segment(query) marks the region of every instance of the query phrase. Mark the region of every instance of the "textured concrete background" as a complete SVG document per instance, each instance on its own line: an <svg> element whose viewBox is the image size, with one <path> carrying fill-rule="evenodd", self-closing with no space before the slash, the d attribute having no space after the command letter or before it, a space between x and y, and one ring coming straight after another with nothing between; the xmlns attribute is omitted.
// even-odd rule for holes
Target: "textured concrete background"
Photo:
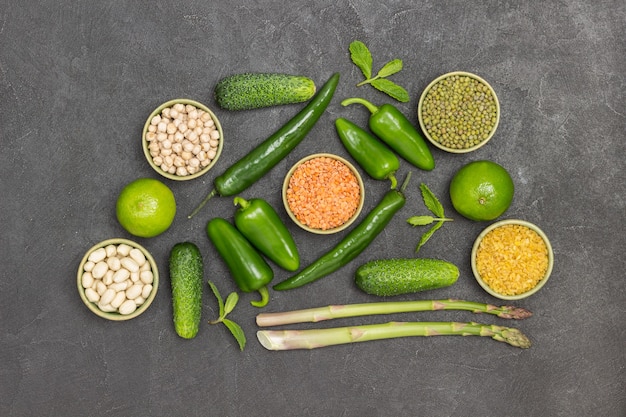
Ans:
<svg viewBox="0 0 626 417"><path fill-rule="evenodd" d="M0 1L0 265L0 416L556 416L625 416L625 338L624 231L626 199L625 163L626 7L623 1L361 1L218 1ZM455 69L476 72L494 85L502 106L502 120L494 140L479 151L461 157L433 150L438 165L433 172L415 172L405 208L362 256L331 276L295 291L271 294L270 311L374 300L352 286L354 269L368 259L397 256L410 257L422 231L408 227L406 217L426 213L417 188L422 180L436 193L456 222L444 226L419 253L425 257L440 257L458 265L462 275L454 287L397 299L461 298L496 303L474 282L468 259L473 240L487 224L464 220L454 213L446 191L453 172L469 161L488 158L507 167L516 184L515 200L504 218L520 218L539 224L551 238L557 259L552 279L540 293L518 304L536 313L530 320L513 323L532 339L533 347L525 351L483 338L446 337L401 339L306 351L268 352L256 341L255 309L246 293L232 316L248 334L248 347L241 353L226 329L205 323L216 316L216 303L206 288L202 328L196 340L184 341L174 334L167 269L167 254L176 241L193 240L202 250L209 278L225 293L236 289L204 233L205 221L214 216L232 217L232 199L215 199L192 221L185 217L211 187L213 178L294 115L301 105L235 113L216 110L225 129L226 146L213 174L182 184L165 180L177 197L178 214L170 231L154 239L138 239L157 259L163 278L155 303L142 317L123 323L103 321L85 309L75 289L75 272L85 251L100 240L128 236L115 220L114 203L123 185L139 177L159 177L144 160L140 146L140 132L147 115L162 102L177 97L193 98L215 108L211 90L219 78L233 73L270 71L309 75L320 85L336 70L342 77L333 102L309 136L287 159L242 195L264 197L281 210L279 188L286 170L300 157L319 150L347 156L335 134L333 120L343 115L364 126L368 114L362 107L341 108L339 99L359 95L380 103L391 100L370 87L355 88L362 75L349 59L348 44L358 38L371 46L375 67L393 58L403 58L405 68L392 79L408 88L412 101L397 106L415 122L416 103L423 88L438 75ZM306 266L343 236L313 236L291 226ZM501 319L457 312L398 315L393 319L478 321L509 325ZM367 179L366 211L377 203L388 184ZM335 324L376 323L390 318L369 317ZM276 283L289 276L276 268ZM400 178L410 169L402 163Z"/></svg>

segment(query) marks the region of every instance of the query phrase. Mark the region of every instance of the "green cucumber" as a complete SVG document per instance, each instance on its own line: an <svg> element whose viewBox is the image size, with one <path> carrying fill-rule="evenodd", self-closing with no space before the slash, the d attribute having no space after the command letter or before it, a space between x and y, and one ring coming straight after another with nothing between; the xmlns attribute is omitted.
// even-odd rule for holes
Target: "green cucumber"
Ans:
<svg viewBox="0 0 626 417"><path fill-rule="evenodd" d="M360 266L356 272L355 282L358 288L369 294L381 296L391 296L412 293L446 287L455 283L459 276L459 270L455 265L449 262L437 259L414 258L416 259L387 259L371 261Z"/></svg>
<svg viewBox="0 0 626 417"><path fill-rule="evenodd" d="M200 326L202 303L203 269L203 262L201 254L197 246L189 241L175 244L170 253L169 260L169 268L172 292L173 320L176 333L182 338L191 339L197 335Z"/></svg>
<svg viewBox="0 0 626 417"><path fill-rule="evenodd" d="M275 73L244 73L228 76L221 79L217 84L214 91L215 100L222 109L229 110L247 110L273 106L297 103L308 101L315 95L316 87L313 80L304 76Z"/></svg>

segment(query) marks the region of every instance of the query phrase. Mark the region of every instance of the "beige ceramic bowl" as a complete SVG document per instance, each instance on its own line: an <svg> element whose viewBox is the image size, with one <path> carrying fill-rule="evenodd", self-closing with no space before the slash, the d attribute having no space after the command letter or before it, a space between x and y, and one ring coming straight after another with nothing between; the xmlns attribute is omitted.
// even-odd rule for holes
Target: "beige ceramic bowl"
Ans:
<svg viewBox="0 0 626 417"><path fill-rule="evenodd" d="M215 165L221 154L223 147L223 131L220 123L216 116L208 107L203 104L193 100L185 99L176 99L163 103L152 112L145 123L142 134L142 146L145 157L152 168L161 175L169 179L177 181L185 181L194 179L205 174ZM163 110L171 107L178 103L192 105L204 111L210 115L220 136L216 154L209 164L193 174L182 176L166 172L155 164L152 156L148 147L149 143L146 139L149 127L153 118L162 113Z"/></svg>
<svg viewBox="0 0 626 417"><path fill-rule="evenodd" d="M433 145L442 150L452 153L456 153L458 154L471 152L480 148L486 144L494 135L498 125L500 117L500 105L496 93L489 83L477 75L468 72L456 71L441 75L430 83L425 89L420 97L418 104L418 121L422 131L426 137ZM496 121L487 138L475 145L467 148L459 149L447 147L432 137L426 128L423 118L423 107L424 101L433 86L437 84L441 81L453 76L466 76L474 79L486 86L493 96L496 108Z"/></svg>
<svg viewBox="0 0 626 417"><path fill-rule="evenodd" d="M288 172L283 183L282 196L285 209L290 217L299 227L312 233L321 234L332 234L343 230L350 226L358 217L363 208L365 195L364 183L360 174L352 163L341 157L333 154L325 153L316 153L303 158L295 164ZM287 196L287 192L289 188L289 183L292 175L300 165L312 159L319 158L322 157L328 157L339 161L346 165L354 174L358 181L360 190L360 198L358 206L351 218L339 226L329 229L318 229L309 227L298 220L292 211L288 202Z"/></svg>
<svg viewBox="0 0 626 417"><path fill-rule="evenodd" d="M471 265L474 276L481 287L492 296L505 300L519 300L530 296L536 293L545 285L549 278L553 269L554 259L553 249L547 236L538 226L526 221L514 219L504 220L492 224L483 230L477 238L474 243L471 254ZM519 225L527 227L537 233L546 245L548 256L548 263L546 272L542 279L531 289L523 293L515 295L507 295L501 294L495 291L482 279L478 270L476 259L478 250L483 239L490 232L497 228L506 225Z"/></svg>
<svg viewBox="0 0 626 417"><path fill-rule="evenodd" d="M85 254L79 266L77 274L77 286L79 294L85 305L95 314L103 318L114 321L122 321L129 320L138 316L145 312L153 301L158 290L159 276L156 262L150 253L144 247L133 241L121 238L114 238L100 242L89 249ZM117 312L106 312L100 309L97 304L89 300L85 293L85 289L82 284L82 280L85 269L85 265L88 261L89 256L95 251L101 248L105 248L110 245L119 245L124 243L132 248L138 248L144 255L152 270L153 276L152 290L149 295L141 305L137 306L136 310L130 314L121 314Z"/></svg>

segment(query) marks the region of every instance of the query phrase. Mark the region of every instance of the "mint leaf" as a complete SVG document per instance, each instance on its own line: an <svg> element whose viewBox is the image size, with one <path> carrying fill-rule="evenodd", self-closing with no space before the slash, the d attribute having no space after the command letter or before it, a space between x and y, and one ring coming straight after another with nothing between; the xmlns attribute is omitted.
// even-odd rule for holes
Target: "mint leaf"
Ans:
<svg viewBox="0 0 626 417"><path fill-rule="evenodd" d="M402 87L391 81L385 78L397 73L403 69L403 61L399 59L394 59L386 63L378 72L376 76L372 76L373 60L371 53L366 45L362 41L355 40L349 46L352 62L360 68L365 78L364 81L357 83L357 87L367 84L371 84L375 88L384 93L401 102L409 102L409 97L408 92Z"/></svg>
<svg viewBox="0 0 626 417"><path fill-rule="evenodd" d="M430 238L443 224L444 222L442 221L438 221L440 222L435 223L427 232L423 234L416 248L416 254L420 249Z"/></svg>
<svg viewBox="0 0 626 417"><path fill-rule="evenodd" d="M441 217L445 217L443 206L437 198L427 186L427 185L421 182L420 188L425 206L436 216Z"/></svg>
<svg viewBox="0 0 626 417"><path fill-rule="evenodd" d="M429 216L425 215L426 216L414 216L407 219L407 222L413 226L422 226L432 224L435 220L433 216Z"/></svg>
<svg viewBox="0 0 626 417"><path fill-rule="evenodd" d="M239 345L241 351L243 351L246 344L246 339L245 334L240 326L236 323L228 319L224 319L223 322L225 326L229 329L231 333L237 341Z"/></svg>
<svg viewBox="0 0 626 417"><path fill-rule="evenodd" d="M218 302L219 308L219 317L222 318L225 316L224 307L224 303L219 291L215 285L209 280L208 283L214 295Z"/></svg>
<svg viewBox="0 0 626 417"><path fill-rule="evenodd" d="M403 64L402 60L396 59L394 59L383 66L383 68L378 72L377 77L383 78L394 74L402 70L403 66Z"/></svg>
<svg viewBox="0 0 626 417"><path fill-rule="evenodd" d="M408 102L410 98L408 92L404 88L389 80L385 78L381 78L372 80L370 84L375 88L384 93L401 102Z"/></svg>
<svg viewBox="0 0 626 417"><path fill-rule="evenodd" d="M424 204L436 217L427 215L408 217L407 222L413 226L424 226L436 222L428 231L421 236L415 251L417 253L420 249L445 222L453 221L453 219L445 217L444 208L443 206L434 194L425 183L421 183L420 188Z"/></svg>
<svg viewBox="0 0 626 417"><path fill-rule="evenodd" d="M228 295L225 304L223 317L224 315L224 317L231 312L237 304L238 303L239 297L237 293L233 292Z"/></svg>
<svg viewBox="0 0 626 417"><path fill-rule="evenodd" d="M207 281L218 302L219 306L219 317L214 320L210 320L208 324L216 324L221 322L226 326L237 341L242 352L246 343L245 335L241 327L236 323L225 317L234 309L238 302L239 298L238 294L234 291L227 296L225 304L216 286L211 281Z"/></svg>
<svg viewBox="0 0 626 417"><path fill-rule="evenodd" d="M365 78L369 79L372 74L372 57L370 52L366 45L362 41L355 40L350 44L349 49L351 54L351 58L354 64L360 68Z"/></svg>

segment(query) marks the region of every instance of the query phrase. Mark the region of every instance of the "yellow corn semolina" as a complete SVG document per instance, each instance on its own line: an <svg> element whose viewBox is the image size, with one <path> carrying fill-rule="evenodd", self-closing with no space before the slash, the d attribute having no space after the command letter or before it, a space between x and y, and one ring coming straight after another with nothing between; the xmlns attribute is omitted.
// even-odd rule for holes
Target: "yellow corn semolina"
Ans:
<svg viewBox="0 0 626 417"><path fill-rule="evenodd" d="M503 295L517 295L527 292L536 286L546 274L548 266L548 249L543 239L533 230L523 225L503 225L487 233L482 240L476 252L476 266L480 276L486 284L496 292Z"/></svg>

